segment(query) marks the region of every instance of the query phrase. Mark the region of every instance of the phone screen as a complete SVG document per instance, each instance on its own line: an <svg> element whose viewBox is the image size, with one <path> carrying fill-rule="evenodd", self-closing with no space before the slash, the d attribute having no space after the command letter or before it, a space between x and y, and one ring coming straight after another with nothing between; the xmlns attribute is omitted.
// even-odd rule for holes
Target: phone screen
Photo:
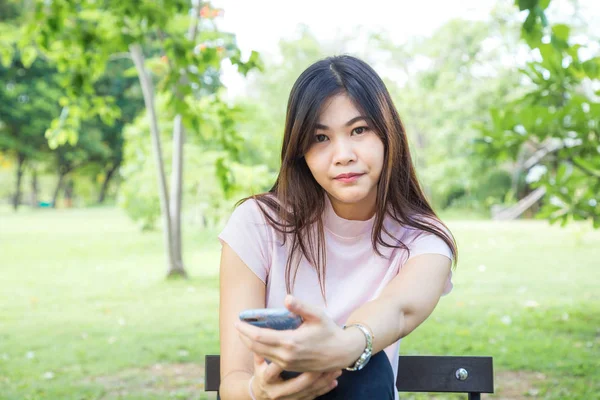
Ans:
<svg viewBox="0 0 600 400"><path fill-rule="evenodd" d="M298 328L302 322L302 318L295 314L284 308L279 309L255 309L242 311L239 316L240 320L251 324L258 327L279 330L290 330Z"/></svg>

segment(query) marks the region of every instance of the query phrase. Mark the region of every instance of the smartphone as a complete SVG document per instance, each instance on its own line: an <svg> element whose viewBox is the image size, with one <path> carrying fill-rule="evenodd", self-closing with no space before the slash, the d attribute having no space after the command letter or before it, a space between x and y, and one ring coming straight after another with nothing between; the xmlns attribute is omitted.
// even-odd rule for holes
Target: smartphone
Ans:
<svg viewBox="0 0 600 400"><path fill-rule="evenodd" d="M240 320L261 328L266 328L278 330L292 330L297 328L301 325L303 321L301 317L291 312L285 308L272 308L270 309L251 309L243 311L239 315ZM283 371L280 375L283 380L287 380L301 375L301 372ZM268 364L271 360L265 359Z"/></svg>
<svg viewBox="0 0 600 400"><path fill-rule="evenodd" d="M266 308L264 309L252 309L243 311L239 315L240 320L261 328L266 328L278 330L292 330L297 328L301 325L303 321L301 317L291 312L285 308Z"/></svg>

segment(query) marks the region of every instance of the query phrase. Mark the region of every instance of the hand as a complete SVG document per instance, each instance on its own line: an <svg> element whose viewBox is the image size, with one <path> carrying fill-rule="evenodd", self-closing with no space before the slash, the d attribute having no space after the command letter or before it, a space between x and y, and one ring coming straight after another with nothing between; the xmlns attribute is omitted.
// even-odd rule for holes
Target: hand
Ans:
<svg viewBox="0 0 600 400"><path fill-rule="evenodd" d="M282 369L275 363L267 364L263 358L255 354L254 357L254 378L252 384L252 392L257 400L285 399L286 400L312 400L333 390L337 385L337 378L341 375L341 371L327 372L306 372L294 378L284 381L280 376Z"/></svg>
<svg viewBox="0 0 600 400"><path fill-rule="evenodd" d="M352 364L358 357L364 348L364 337L360 332L346 331L339 326L319 308L306 304L288 295L285 300L285 306L292 312L302 317L304 321L300 327L294 330L279 331L265 328L259 328L247 323L240 322L236 324L242 342L254 353L277 364L283 370L303 372L310 371L335 371Z"/></svg>

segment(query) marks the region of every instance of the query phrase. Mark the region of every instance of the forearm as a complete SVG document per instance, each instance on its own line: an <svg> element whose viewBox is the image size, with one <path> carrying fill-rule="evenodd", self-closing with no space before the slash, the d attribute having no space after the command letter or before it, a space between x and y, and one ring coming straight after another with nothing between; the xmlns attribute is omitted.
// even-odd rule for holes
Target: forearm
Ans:
<svg viewBox="0 0 600 400"><path fill-rule="evenodd" d="M373 346L373 355L409 334L427 318L432 313L442 294L450 273L451 260L445 256L437 254L422 254L407 262L399 273L386 287L378 298L363 305L352 313L345 324L362 323L371 329L374 337ZM362 349L357 349L356 342L347 341L348 348L353 350L352 355L356 361L364 349L365 341L363 336ZM346 332L347 338L356 337L356 331L360 331L355 328L352 336L350 332Z"/></svg>
<svg viewBox="0 0 600 400"><path fill-rule="evenodd" d="M362 323L370 328L374 336L373 345L373 354L379 352L403 337L407 334L404 314L400 308L393 306L389 299L381 297L365 304L353 312L347 320L346 325L354 323ZM364 336L357 328L345 330L348 338L348 351L346 355L343 359L343 363L348 363L344 366L349 366L355 362L360 356L364 350L366 344Z"/></svg>
<svg viewBox="0 0 600 400"><path fill-rule="evenodd" d="M249 382L252 376L249 372L241 371L238 372L234 372L226 376L221 382L219 390L219 395L222 400L252 400L249 393Z"/></svg>

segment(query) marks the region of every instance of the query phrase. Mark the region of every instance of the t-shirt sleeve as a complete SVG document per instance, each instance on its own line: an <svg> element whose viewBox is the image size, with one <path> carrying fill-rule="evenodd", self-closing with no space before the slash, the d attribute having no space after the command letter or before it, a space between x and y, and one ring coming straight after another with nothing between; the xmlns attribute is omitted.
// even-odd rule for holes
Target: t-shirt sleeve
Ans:
<svg viewBox="0 0 600 400"><path fill-rule="evenodd" d="M406 243L409 250L409 254L406 262L414 257L424 254L439 254L445 256L453 262L453 257L451 249L445 241L437 235L427 232L421 232L412 242ZM450 293L453 287L452 278L452 271L450 271L448 277L443 293L443 295ZM444 227L440 226L445 232L449 232Z"/></svg>
<svg viewBox="0 0 600 400"><path fill-rule="evenodd" d="M271 262L269 231L269 227L258 205L256 200L249 199L238 206L233 212L224 228L218 236L220 243L227 243L246 265L266 284Z"/></svg>
<svg viewBox="0 0 600 400"><path fill-rule="evenodd" d="M407 261L415 256L423 254L438 254L446 256L452 261L453 257L451 249L445 241L437 235L427 232L423 232L410 243L407 245L410 251Z"/></svg>

